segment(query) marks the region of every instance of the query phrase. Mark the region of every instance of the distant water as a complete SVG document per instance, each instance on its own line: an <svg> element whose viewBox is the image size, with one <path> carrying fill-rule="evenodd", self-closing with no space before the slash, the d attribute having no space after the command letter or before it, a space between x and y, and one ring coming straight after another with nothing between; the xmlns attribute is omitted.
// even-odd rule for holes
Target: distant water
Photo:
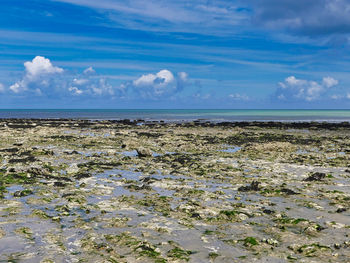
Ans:
<svg viewBox="0 0 350 263"><path fill-rule="evenodd" d="M2 109L0 112L0 118L39 118L41 119L50 118L56 119L63 118L99 120L104 120L108 119L112 120L127 119L136 120L134 119L153 120L177 121L206 120L217 122L222 121L314 121L323 122L321 121L335 122L350 121L350 110L119 110L73 109L75 110L61 109L51 109L49 110L35 109L28 110Z"/></svg>

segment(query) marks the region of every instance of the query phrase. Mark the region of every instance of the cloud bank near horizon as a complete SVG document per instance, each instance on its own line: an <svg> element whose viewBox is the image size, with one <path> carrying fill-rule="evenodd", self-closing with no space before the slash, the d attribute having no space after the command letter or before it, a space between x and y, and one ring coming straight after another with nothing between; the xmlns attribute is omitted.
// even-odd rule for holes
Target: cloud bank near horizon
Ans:
<svg viewBox="0 0 350 263"><path fill-rule="evenodd" d="M190 79L188 73L182 71L175 74L171 70L163 69L156 73L147 73L129 80L118 85L114 85L110 83L110 79L100 76L92 66L84 69L82 73L74 73L54 65L49 59L42 56L35 56L32 61L28 61L24 63L24 68L23 77L7 88L2 84L0 84L0 93L11 93L16 96L21 97L26 96L49 97L55 97L58 99L73 97L79 97L83 100L89 98L103 97L107 100L146 100L150 101L165 100L179 100L183 98L182 93L186 91L186 87L196 85L196 80ZM340 81L329 76L323 77L321 82L310 80L296 78L295 76L288 76L283 82L279 82L274 93L270 95L275 101L292 102L299 101L310 102L340 99L350 99L350 92L339 94L337 87ZM227 102L231 101L244 103L257 101L257 99L244 93L237 92L218 97L213 93L200 94L198 91L186 95L187 97L199 100L203 100L215 99Z"/></svg>

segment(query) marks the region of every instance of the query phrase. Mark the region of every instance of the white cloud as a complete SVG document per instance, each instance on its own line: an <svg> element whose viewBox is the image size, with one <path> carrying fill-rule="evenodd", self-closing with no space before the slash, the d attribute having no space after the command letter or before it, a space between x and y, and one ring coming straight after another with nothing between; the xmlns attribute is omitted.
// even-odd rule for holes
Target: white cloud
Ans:
<svg viewBox="0 0 350 263"><path fill-rule="evenodd" d="M162 70L155 74L151 74L143 75L139 78L133 81L133 84L137 87L149 86L152 85L157 86L161 86L163 87L174 81L174 77L172 73L170 71L166 70Z"/></svg>
<svg viewBox="0 0 350 263"><path fill-rule="evenodd" d="M62 73L64 70L61 68L53 66L49 59L46 58L41 56L36 56L31 62L29 61L24 63L24 64L26 71L26 77L30 79L35 79L41 76L42 75L49 74Z"/></svg>
<svg viewBox="0 0 350 263"><path fill-rule="evenodd" d="M98 76L94 77L95 76L84 76L84 78L75 77L70 83L70 88L68 89L72 94L77 95L86 94L84 95L99 96L114 96L116 88L115 88L110 84L108 82L105 78L98 78Z"/></svg>
<svg viewBox="0 0 350 263"><path fill-rule="evenodd" d="M335 94L333 95L331 95L330 98L334 100L338 100L343 98L345 96Z"/></svg>
<svg viewBox="0 0 350 263"><path fill-rule="evenodd" d="M79 79L75 78L74 80L73 78L73 83L80 86L83 85L87 84L89 81L88 79Z"/></svg>
<svg viewBox="0 0 350 263"><path fill-rule="evenodd" d="M334 86L338 85L339 81L331 77L326 77L324 78L323 79L323 84L328 88L330 88Z"/></svg>
<svg viewBox="0 0 350 263"><path fill-rule="evenodd" d="M149 99L170 98L174 95L182 91L185 86L194 84L190 82L188 74L185 72L179 72L176 74L166 69L162 69L157 73L144 74L132 81L121 84L117 90L123 97L127 95L131 96L132 98L136 97L140 97L145 99Z"/></svg>
<svg viewBox="0 0 350 263"><path fill-rule="evenodd" d="M79 95L83 94L83 91L79 89L76 87L70 87L68 90L74 95Z"/></svg>
<svg viewBox="0 0 350 263"><path fill-rule="evenodd" d="M21 81L17 82L14 84L10 86L10 90L14 92L15 93L19 93L23 91L27 90L27 89L26 85L27 86L22 79Z"/></svg>
<svg viewBox="0 0 350 263"><path fill-rule="evenodd" d="M83 73L87 75L89 74L93 74L97 72L92 68L94 67L88 67L90 68L86 68Z"/></svg>
<svg viewBox="0 0 350 263"><path fill-rule="evenodd" d="M230 94L229 97L230 98L234 100L241 100L246 101L250 99L247 95L243 94L236 93L234 94Z"/></svg>
<svg viewBox="0 0 350 263"><path fill-rule="evenodd" d="M146 30L185 32L203 32L217 34L220 32L231 32L234 26L248 20L248 12L243 10L239 10L236 2L224 0L211 1L195 0L190 1L184 0L173 1L167 0L158 1L150 0L135 0L131 1L119 0L101 0L97 1L85 0L55 0L62 2L85 6L95 9L99 12L108 10L108 18L117 22L117 24L127 28L142 30Z"/></svg>
<svg viewBox="0 0 350 263"><path fill-rule="evenodd" d="M143 75L137 79L132 82L134 87L144 96L147 97L159 96L168 93L173 92L176 90L177 86L176 80L173 74L173 73L168 70L164 69L155 74L151 74ZM181 77L184 77L183 73Z"/></svg>
<svg viewBox="0 0 350 263"><path fill-rule="evenodd" d="M98 83L94 85L90 85L92 86L90 87L94 95L102 95L104 94L113 96L115 93L114 89L105 79L101 78L102 79L99 79Z"/></svg>
<svg viewBox="0 0 350 263"><path fill-rule="evenodd" d="M118 98L124 98L139 99L137 98L150 99L169 98L178 93L187 85L194 85L189 80L187 72L180 72L176 74L166 69L161 70L156 73L146 74L142 75L134 80L115 86L109 83L109 78L97 75L91 66L79 74L74 74L61 68L54 66L49 59L43 57L37 56L32 61L24 62L25 70L23 78L11 85L10 89L13 93L20 94L24 92L34 95L40 95L54 97L77 96L108 97L113 99ZM0 92L4 88L0 85Z"/></svg>
<svg viewBox="0 0 350 263"><path fill-rule="evenodd" d="M291 77L286 78L284 82L279 82L279 88L276 95L278 99L282 100L291 99L295 99L308 101L312 101L318 99L320 99L322 95L330 89L338 84L338 80L330 77L323 77L321 84L315 81L311 81L302 79L298 79L293 76L289 76Z"/></svg>
<svg viewBox="0 0 350 263"><path fill-rule="evenodd" d="M50 79L53 75L62 73L65 71L61 68L53 66L49 59L41 56L36 56L32 61L28 61L24 63L25 69L25 74L23 78L19 81L10 86L10 90L16 93L20 93L29 90L31 87L33 91L41 94L39 87L46 87L50 86Z"/></svg>
<svg viewBox="0 0 350 263"><path fill-rule="evenodd" d="M178 75L178 77L181 81L186 82L188 79L188 74L185 72L179 72Z"/></svg>

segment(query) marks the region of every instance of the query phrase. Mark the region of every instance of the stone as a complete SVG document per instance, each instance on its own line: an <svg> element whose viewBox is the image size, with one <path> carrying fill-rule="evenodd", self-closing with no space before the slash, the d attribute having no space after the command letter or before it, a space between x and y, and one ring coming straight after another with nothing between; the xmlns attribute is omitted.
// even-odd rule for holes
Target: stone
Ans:
<svg viewBox="0 0 350 263"><path fill-rule="evenodd" d="M152 157L152 151L143 147L141 147L137 149L138 156L141 157Z"/></svg>

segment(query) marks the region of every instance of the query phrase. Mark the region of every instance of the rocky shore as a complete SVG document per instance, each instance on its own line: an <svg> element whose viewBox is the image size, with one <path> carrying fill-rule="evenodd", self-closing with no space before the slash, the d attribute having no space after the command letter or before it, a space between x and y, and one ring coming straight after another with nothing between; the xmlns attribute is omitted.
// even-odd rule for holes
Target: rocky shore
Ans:
<svg viewBox="0 0 350 263"><path fill-rule="evenodd" d="M0 262L230 262L350 262L350 123L229 122L213 123L202 120L181 123L135 120L106 121L31 119L0 119Z"/></svg>

